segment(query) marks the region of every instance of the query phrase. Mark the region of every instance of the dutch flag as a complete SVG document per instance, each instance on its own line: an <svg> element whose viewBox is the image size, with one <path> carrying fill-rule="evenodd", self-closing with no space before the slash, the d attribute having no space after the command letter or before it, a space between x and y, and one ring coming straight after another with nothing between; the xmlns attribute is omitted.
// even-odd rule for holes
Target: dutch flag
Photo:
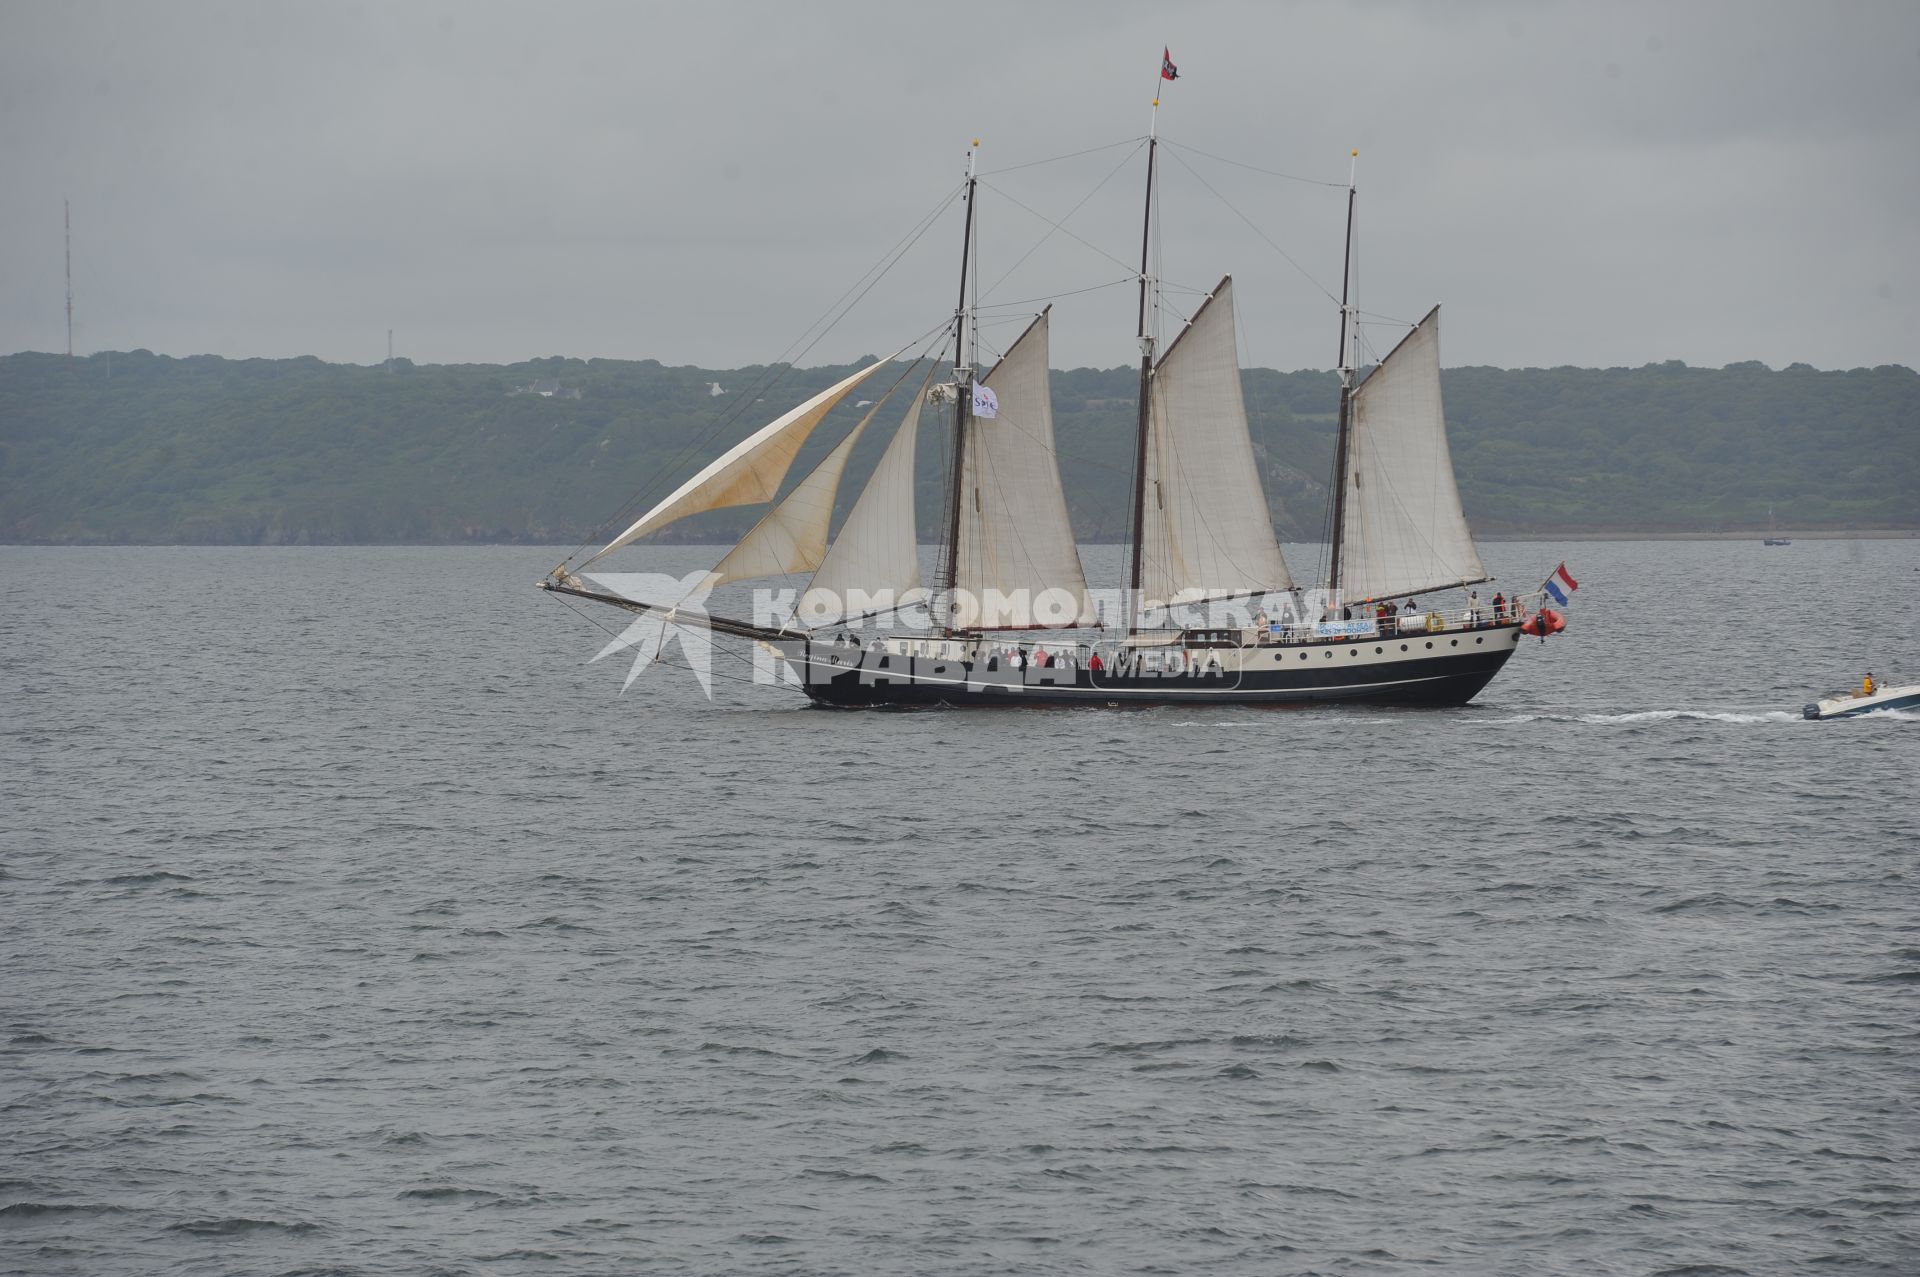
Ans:
<svg viewBox="0 0 1920 1277"><path fill-rule="evenodd" d="M1568 596L1578 588L1578 583L1570 576L1563 561L1544 583L1542 589L1563 607L1568 604Z"/></svg>

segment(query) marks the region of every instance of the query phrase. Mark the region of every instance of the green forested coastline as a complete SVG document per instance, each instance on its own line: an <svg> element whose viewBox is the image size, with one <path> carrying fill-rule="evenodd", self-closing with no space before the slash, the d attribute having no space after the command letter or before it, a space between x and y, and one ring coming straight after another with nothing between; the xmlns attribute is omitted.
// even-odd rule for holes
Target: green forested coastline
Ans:
<svg viewBox="0 0 1920 1277"><path fill-rule="evenodd" d="M355 366L304 358L281 360L176 359L136 350L75 358L33 353L0 357L0 540L15 542L289 544L330 543L579 542L616 517L639 492L656 497L725 445L846 372L847 368L711 370L638 361L546 359L511 365ZM1764 528L1770 505L1781 527L1842 530L1920 529L1920 374L1900 366L1823 372L1799 364L1777 372L1757 363L1702 370L1673 362L1628 369L1450 369L1443 376L1453 453L1467 513L1480 534L1707 532ZM1332 373L1250 370L1244 376L1256 447L1282 536L1312 540L1320 534L1338 385ZM1085 541L1120 539L1125 529L1137 373L1080 368L1054 374L1056 426L1075 529ZM944 456L940 428L922 428L923 535L934 539ZM745 529L753 510L718 512L676 527L681 540L716 540ZM842 507L884 444L886 431L871 431L856 454ZM802 466L839 432L828 426L801 459Z"/></svg>

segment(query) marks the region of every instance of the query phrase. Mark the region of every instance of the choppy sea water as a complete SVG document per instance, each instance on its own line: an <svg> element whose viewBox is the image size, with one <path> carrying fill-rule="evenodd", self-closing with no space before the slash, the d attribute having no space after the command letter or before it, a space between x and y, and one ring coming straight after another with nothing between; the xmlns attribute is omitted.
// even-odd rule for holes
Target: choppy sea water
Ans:
<svg viewBox="0 0 1920 1277"><path fill-rule="evenodd" d="M1490 545L1503 585L1533 585L1564 555L1581 583L1567 635L1520 652L1472 708L855 713L808 710L794 693L651 668L622 696L623 661L586 664L606 636L530 586L556 555L531 549L0 549L0 961L0 1271L37 1274L1913 1273L1920 1270L1920 922L1915 892L1920 715L1806 724L1799 705L1872 669L1883 681L1920 681L1920 543ZM655 549L637 565L686 572L698 554Z"/></svg>

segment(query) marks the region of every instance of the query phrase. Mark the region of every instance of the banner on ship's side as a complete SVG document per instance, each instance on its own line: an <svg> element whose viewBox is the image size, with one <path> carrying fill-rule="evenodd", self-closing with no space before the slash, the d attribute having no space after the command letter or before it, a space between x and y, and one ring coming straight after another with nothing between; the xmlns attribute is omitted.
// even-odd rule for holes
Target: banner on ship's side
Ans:
<svg viewBox="0 0 1920 1277"><path fill-rule="evenodd" d="M1315 630L1316 637L1326 638L1343 637L1371 637L1377 633L1377 625L1373 619L1346 621L1324 621L1316 623Z"/></svg>

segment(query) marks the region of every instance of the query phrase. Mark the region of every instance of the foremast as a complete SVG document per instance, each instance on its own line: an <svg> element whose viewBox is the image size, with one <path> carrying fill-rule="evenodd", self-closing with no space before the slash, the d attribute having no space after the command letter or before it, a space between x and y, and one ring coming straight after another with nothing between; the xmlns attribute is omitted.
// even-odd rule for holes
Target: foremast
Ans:
<svg viewBox="0 0 1920 1277"><path fill-rule="evenodd" d="M1357 165L1357 148L1350 152L1350 173L1343 261L1338 368L1341 386L1338 410L1334 473L1332 479L1329 591L1332 600L1337 603L1340 589L1346 486L1352 426L1352 399L1355 379L1354 350L1357 345L1355 313L1350 294Z"/></svg>
<svg viewBox="0 0 1920 1277"><path fill-rule="evenodd" d="M936 597L941 601L941 632L950 636L957 632L955 624L964 497L966 451L972 418L973 387L977 372L973 364L977 354L977 291L971 279L975 269L972 248L975 225L976 189L976 160L979 143L977 137L968 152L964 193L965 213L959 290L954 319L954 360L951 387L954 398L953 436L945 505L948 515L945 544L936 585Z"/></svg>
<svg viewBox="0 0 1920 1277"><path fill-rule="evenodd" d="M1127 624L1130 629L1135 625L1143 582L1142 561L1145 539L1145 509L1152 402L1151 396L1156 342L1150 323L1157 313L1156 281L1151 272L1151 236L1156 187L1158 93L1155 94L1148 141L1147 175L1143 222L1137 331L1141 355L1130 533L1131 549L1126 601Z"/></svg>

